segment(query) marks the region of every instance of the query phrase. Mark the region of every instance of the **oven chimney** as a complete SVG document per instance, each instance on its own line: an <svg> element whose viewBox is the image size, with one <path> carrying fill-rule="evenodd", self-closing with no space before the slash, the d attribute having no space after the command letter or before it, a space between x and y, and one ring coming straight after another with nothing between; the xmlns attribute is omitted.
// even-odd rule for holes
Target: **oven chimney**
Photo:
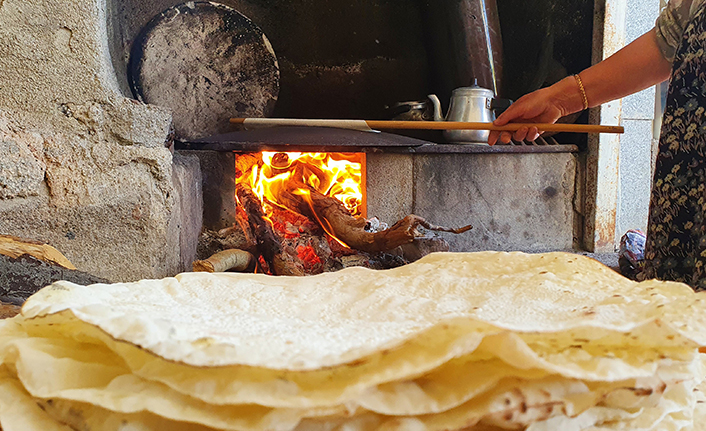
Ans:
<svg viewBox="0 0 706 431"><path fill-rule="evenodd" d="M477 80L479 86L493 90L497 94L502 95L502 40L498 10L496 0L441 0L428 9L430 32L430 40L434 49L437 81L442 94L459 87L470 86Z"/></svg>

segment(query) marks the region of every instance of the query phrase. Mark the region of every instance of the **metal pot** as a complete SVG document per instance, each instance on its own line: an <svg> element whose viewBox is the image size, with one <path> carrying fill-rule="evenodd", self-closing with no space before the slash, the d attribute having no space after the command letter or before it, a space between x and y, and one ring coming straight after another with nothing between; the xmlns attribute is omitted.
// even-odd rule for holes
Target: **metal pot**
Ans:
<svg viewBox="0 0 706 431"><path fill-rule="evenodd" d="M397 103L391 107L388 108L390 118L394 120L405 121L433 121L434 107L427 99L426 101L413 101Z"/></svg>
<svg viewBox="0 0 706 431"><path fill-rule="evenodd" d="M437 96L433 94L428 96L434 106L434 121L474 122L491 123L496 119L496 110L506 110L511 104L512 100L495 98L495 94L492 90L480 87L476 84L470 87L463 87L455 89L452 93L449 109L445 117L443 115L440 102ZM452 143L484 143L488 141L489 131L481 130L445 130L444 135L445 139Z"/></svg>

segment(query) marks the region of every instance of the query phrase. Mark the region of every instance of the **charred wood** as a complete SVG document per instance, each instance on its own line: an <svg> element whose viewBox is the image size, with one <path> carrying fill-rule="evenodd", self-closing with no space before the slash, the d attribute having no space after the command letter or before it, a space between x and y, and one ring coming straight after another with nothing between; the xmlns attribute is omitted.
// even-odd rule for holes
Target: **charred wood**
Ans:
<svg viewBox="0 0 706 431"><path fill-rule="evenodd" d="M21 307L17 305L5 303L0 299L0 320L4 319L11 318L19 314L21 310Z"/></svg>
<svg viewBox="0 0 706 431"><path fill-rule="evenodd" d="M30 296L44 287L62 279L76 284L87 285L99 283L107 283L108 280L75 270L71 270L46 262L41 261L29 255L23 255L17 258L12 258L8 256L0 255L0 298L2 302L20 305Z"/></svg>
<svg viewBox="0 0 706 431"><path fill-rule="evenodd" d="M371 253L391 251L399 246L413 242L415 238L424 236L416 229L421 226L429 230L448 232L459 234L471 230L472 226L455 229L433 225L417 215L410 215L399 221L387 230L375 233L366 231L366 219L353 217L341 202L334 198L326 196L303 183L292 181L288 187L279 192L278 199L288 207L292 208L318 222L327 233L341 241L351 248Z"/></svg>
<svg viewBox="0 0 706 431"><path fill-rule="evenodd" d="M257 254L262 257L267 268L272 273L276 275L289 275L300 276L306 274L302 267L300 262L284 250L281 239L273 230L270 224L266 219L259 200L252 190L242 184L238 184L236 188L236 194L239 202L247 215L247 221L256 239L257 245Z"/></svg>
<svg viewBox="0 0 706 431"><path fill-rule="evenodd" d="M239 206L236 211L236 218L235 222L232 226L216 231L205 229L200 236L197 251L197 259L204 260L213 255L222 251L232 249L240 249L252 253L256 253L257 243L256 239L247 221L247 215Z"/></svg>
<svg viewBox="0 0 706 431"><path fill-rule="evenodd" d="M436 252L450 252L450 247L448 242L441 238L417 238L411 243L405 244L399 247L400 255L408 262L414 262L429 254Z"/></svg>

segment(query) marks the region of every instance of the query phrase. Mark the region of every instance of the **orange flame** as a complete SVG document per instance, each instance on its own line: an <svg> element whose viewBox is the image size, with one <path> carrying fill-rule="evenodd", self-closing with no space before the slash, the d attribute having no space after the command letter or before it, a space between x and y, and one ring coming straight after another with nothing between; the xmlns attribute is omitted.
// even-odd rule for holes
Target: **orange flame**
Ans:
<svg viewBox="0 0 706 431"><path fill-rule="evenodd" d="M262 163L255 164L249 172L243 174L243 178L238 178L236 182L248 182L251 188L263 204L263 208L268 216L273 212L270 204L285 208L288 206L277 198L279 192L286 187L288 181L296 180L311 187L324 195L333 197L340 201L354 216L361 215L363 211L362 154L333 153L261 152ZM309 191L300 189L294 193L308 195ZM322 226L325 230L329 232L330 226Z"/></svg>
<svg viewBox="0 0 706 431"><path fill-rule="evenodd" d="M311 194L309 190L299 189L294 192L298 195L302 196L309 206L318 223L329 236L345 247L349 246L335 236L333 227L331 225L326 219L321 219L317 214L314 208L312 199Z"/></svg>

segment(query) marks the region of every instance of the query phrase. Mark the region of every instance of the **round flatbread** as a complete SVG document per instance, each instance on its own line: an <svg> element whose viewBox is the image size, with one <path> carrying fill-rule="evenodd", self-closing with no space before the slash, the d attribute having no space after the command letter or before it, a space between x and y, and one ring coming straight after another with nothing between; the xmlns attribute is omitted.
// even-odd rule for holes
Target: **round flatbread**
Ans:
<svg viewBox="0 0 706 431"><path fill-rule="evenodd" d="M702 333L706 293L696 293L684 284L656 282L634 283L592 259L567 253L536 255L517 253L434 253L412 264L386 271L355 268L308 277L274 277L261 274L187 273L170 278L109 285L80 286L60 281L34 295L23 305L22 314L29 319L67 311L80 320L100 328L115 339L129 342L165 359L199 367L241 365L279 370L305 371L350 364L393 349L404 348L405 343L428 331L435 331L447 346L457 338L446 338L465 322L483 325L486 336L501 329L523 334L546 333L549 343L554 333L575 332L555 340L559 345L585 343L599 333L611 345L623 345L622 336L610 337L611 332L628 333L653 322L660 329L638 338L641 345L669 346L687 350L706 345L706 336Z"/></svg>

